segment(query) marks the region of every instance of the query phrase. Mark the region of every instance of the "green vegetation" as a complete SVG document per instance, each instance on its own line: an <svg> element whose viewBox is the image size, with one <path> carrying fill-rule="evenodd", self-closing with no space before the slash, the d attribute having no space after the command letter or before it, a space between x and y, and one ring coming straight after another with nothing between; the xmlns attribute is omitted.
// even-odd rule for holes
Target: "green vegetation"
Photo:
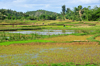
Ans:
<svg viewBox="0 0 100 66"><path fill-rule="evenodd" d="M46 16L46 19L48 17L57 15L59 13L51 12L51 11L46 11L46 10L29 11L25 13L30 16L33 16L33 19L34 17L38 17L41 16L42 17L43 15L48 15L48 16ZM42 16L41 15L42 15Z"/></svg>
<svg viewBox="0 0 100 66"><path fill-rule="evenodd" d="M14 41L4 42L0 43L0 45L4 45L17 44L26 43L37 42L41 43L42 42L43 43L52 42L54 41L44 40L24 40L22 41Z"/></svg>
<svg viewBox="0 0 100 66"><path fill-rule="evenodd" d="M26 34L25 35L23 34L14 34L10 33L12 34L3 32L1 33L0 34L0 42L15 41L19 41L23 40L21 41L26 40L34 40L42 38L51 37L49 36L42 35L34 34L28 34L30 35Z"/></svg>
<svg viewBox="0 0 100 66"><path fill-rule="evenodd" d="M41 64L33 65L24 65L27 66L38 66L36 65L41 66L97 66L99 65L95 64L88 63L84 65L79 64L75 64L71 62L69 63L54 63L56 64L53 63L49 65L45 64Z"/></svg>
<svg viewBox="0 0 100 66"><path fill-rule="evenodd" d="M32 64L32 66L37 66L37 65L42 66L98 66L100 63L99 56L100 46L96 44L100 44L100 7L95 6L95 8L91 9L90 6L82 8L82 7L80 4L79 6L74 8L74 10L72 10L69 8L67 8L67 10L65 5L62 6L62 11L60 14L53 12L42 10L33 11L29 11L25 13L13 11L14 10L4 9L0 9L0 60L1 58L0 62L11 64L12 63L11 60L14 63L18 63L14 61L14 60L18 61L20 63L27 64L24 66L31 66L30 64ZM66 31L67 30L75 30L76 32L72 34L67 35L69 34L47 35L29 34L12 33L8 33L5 31L13 31L32 30L37 30L44 31L41 29L47 29L51 31L49 32L53 32L52 30L61 30L64 34ZM70 63L59 63L62 62L68 62L66 61L77 62L75 63L80 62L82 63L78 64ZM35 53L36 55L38 53L40 57L34 58L32 58ZM55 49L53 52L52 49L56 47L61 48L59 49ZM84 65L80 64L84 63L83 64L90 61L91 62ZM4 53L8 57L2 57ZM29 43L30 45L24 46L24 44L28 44ZM66 47L68 47L67 48L67 50L62 49ZM14 54L18 54L18 55L12 56ZM2 61L6 59L4 58L7 58L6 61ZM93 56L94 52L96 54ZM31 59L26 59L28 57ZM16 57L14 56L18 56L19 58ZM78 49L76 48L80 48L80 50ZM22 55L19 56L19 53L20 54ZM22 60L24 60L24 63L23 62ZM31 44L33 46L30 46ZM28 62L25 61L29 60L28 61ZM11 47L13 46L14 48ZM59 47L64 47L62 48ZM68 50L69 49L69 51L66 51ZM42 52L40 51L43 50ZM87 55L86 53L87 50ZM34 54L30 54L33 53L34 53ZM48 64L43 64L46 63ZM53 29L51 30L49 29ZM17 47L16 45L17 43ZM56 51L56 55L55 53ZM25 54L26 52L26 56ZM14 45L11 45L12 44ZM20 46L21 45L23 46ZM90 49L87 49L88 48ZM47 50L49 51L46 51ZM12 58L13 56L13 59ZM52 63L53 62L55 63ZM1 64L3 63L0 63Z"/></svg>
<svg viewBox="0 0 100 66"><path fill-rule="evenodd" d="M66 7L64 4L62 7L62 12L60 14L53 12L44 10L30 11L29 11L25 13L21 12L17 12L12 10L7 9L9 10L5 9L0 9L0 20L20 20L18 19L23 20L44 20L42 21L47 20L58 20L56 19L62 20L69 19L75 21L75 20L78 21L100 21L100 7L95 6L92 10L91 7L92 6L84 7L83 9L81 5L77 6L79 7L74 7L74 10L72 10L69 8L66 9Z"/></svg>
<svg viewBox="0 0 100 66"><path fill-rule="evenodd" d="M27 20L41 20L39 19L46 20L44 19L49 20L55 20L56 18L57 13L43 10L31 11L25 12L27 13L12 11L14 10L4 9L0 9L0 20L20 20L18 19L22 20L26 19Z"/></svg>
<svg viewBox="0 0 100 66"><path fill-rule="evenodd" d="M52 35L45 35L31 34L21 34L19 33L20 34L16 33L12 34L14 33L9 33L1 32L0 35L0 42L4 44L6 42L10 42L10 44L12 40L14 43L14 40L16 44L18 40L19 44L21 40L22 42L26 43L28 41L30 42L32 40L34 42L33 40L41 40L41 41L36 41L38 42L42 42L43 39L43 43L44 41L44 39L48 41L48 39L51 43L51 41L56 42L54 41L59 42L66 42L64 43L68 42L66 43L70 42L68 43L73 42L84 42L82 41L87 42L88 39L90 43L91 41L95 42L99 42L99 40L96 40L95 37L100 36L99 34L100 32L99 31L95 31L91 32L91 30L75 30L80 33L69 34L68 36L68 34L64 34ZM94 36L89 36L89 35L93 35ZM51 30L50 32L52 32ZM26 42L24 42L25 40ZM81 38L82 37L84 38ZM76 41L77 40L79 41Z"/></svg>
<svg viewBox="0 0 100 66"><path fill-rule="evenodd" d="M70 19L74 21L74 20L79 21L84 21L82 20L87 21L99 21L100 19L100 7L95 6L95 8L93 9L91 9L91 6L89 6L86 8L85 6L83 9L81 5L79 5L79 6L74 8L74 11L70 10L70 8L67 8L65 17L68 19Z"/></svg>

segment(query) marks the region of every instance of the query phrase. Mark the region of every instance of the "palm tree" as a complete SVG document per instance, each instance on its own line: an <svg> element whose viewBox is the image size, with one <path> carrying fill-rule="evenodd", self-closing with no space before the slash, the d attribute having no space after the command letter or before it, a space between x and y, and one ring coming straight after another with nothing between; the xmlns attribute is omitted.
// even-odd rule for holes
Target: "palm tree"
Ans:
<svg viewBox="0 0 100 66"><path fill-rule="evenodd" d="M79 12L78 10L80 17L81 21L82 20L82 16L81 18L82 14L82 6L80 4L78 7Z"/></svg>

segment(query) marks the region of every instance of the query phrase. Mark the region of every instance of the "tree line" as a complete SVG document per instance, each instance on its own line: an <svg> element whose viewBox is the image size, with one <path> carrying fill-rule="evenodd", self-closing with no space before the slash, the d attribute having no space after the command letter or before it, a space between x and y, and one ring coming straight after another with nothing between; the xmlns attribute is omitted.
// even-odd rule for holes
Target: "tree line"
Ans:
<svg viewBox="0 0 100 66"><path fill-rule="evenodd" d="M66 8L66 7L64 4L62 7L62 12L60 14L53 12L43 10L31 11L25 12L27 13L19 12L7 9L0 9L0 20L6 20L4 19L13 20L17 20L21 19L21 20L25 19L30 20L52 20L61 19L59 20L69 19L75 21L75 20L78 21L100 21L100 7L95 6L92 10L91 7L92 6L85 7L83 8L80 4L78 7L74 7L74 10L69 9L71 8Z"/></svg>
<svg viewBox="0 0 100 66"><path fill-rule="evenodd" d="M87 21L98 21L99 20L100 22L100 7L95 6L92 10L91 7L92 6L85 7L83 8L80 4L78 7L74 7L74 10L69 9L71 8L66 8L66 6L64 4L62 7L62 12L63 18L70 19L74 21L74 20L79 21L84 21L82 20Z"/></svg>
<svg viewBox="0 0 100 66"><path fill-rule="evenodd" d="M4 19L12 20L16 20L21 19L21 20L25 19L30 20L55 20L56 18L57 13L47 11L43 10L37 10L35 13L34 11L30 12L32 11L24 13L22 12L18 12L11 10L7 9L9 10L5 9L0 9L0 20L6 20ZM36 12L36 16L35 14Z"/></svg>

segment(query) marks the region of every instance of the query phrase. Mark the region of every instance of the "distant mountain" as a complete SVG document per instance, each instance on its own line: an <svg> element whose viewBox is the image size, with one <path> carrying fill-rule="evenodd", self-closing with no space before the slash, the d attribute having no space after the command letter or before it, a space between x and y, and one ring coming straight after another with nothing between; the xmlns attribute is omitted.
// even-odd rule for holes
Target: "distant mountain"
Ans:
<svg viewBox="0 0 100 66"><path fill-rule="evenodd" d="M49 15L57 15L59 13L49 11L43 10L39 10L35 11L30 11L26 12L27 15L31 16L35 15L33 16L38 17L41 15L46 15L44 14Z"/></svg>

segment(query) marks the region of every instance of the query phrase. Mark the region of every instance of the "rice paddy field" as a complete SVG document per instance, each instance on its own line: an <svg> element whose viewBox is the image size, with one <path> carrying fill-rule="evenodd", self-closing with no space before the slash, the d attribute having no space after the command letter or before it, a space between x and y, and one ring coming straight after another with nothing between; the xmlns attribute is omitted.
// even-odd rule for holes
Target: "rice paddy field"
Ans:
<svg viewBox="0 0 100 66"><path fill-rule="evenodd" d="M97 44L99 43L93 42L74 42L72 43L32 43L14 44L6 46L0 46L0 60L1 58L0 62L3 62L1 63L0 64L1 66L3 65L10 66L17 65L15 66L30 65L44 64L48 64L49 65L55 63L61 63L72 62L76 64L80 64L83 65L87 63L94 64L99 64L100 62L100 55L99 57L100 51L99 53L100 49L100 45Z"/></svg>
<svg viewBox="0 0 100 66"><path fill-rule="evenodd" d="M11 25L13 21L8 21L8 23L5 21L1 21L0 26L0 66L100 66L100 28L100 22L98 21L89 21L79 22L77 21L73 22L70 20L58 21L60 20L44 20L46 21L18 21L18 24L14 25L15 26ZM21 24L20 22L24 23L25 22L25 24ZM14 21L14 23L17 23L17 21ZM34 24L32 23L34 22ZM42 24L43 23L45 24ZM5 24L7 25L4 25Z"/></svg>

